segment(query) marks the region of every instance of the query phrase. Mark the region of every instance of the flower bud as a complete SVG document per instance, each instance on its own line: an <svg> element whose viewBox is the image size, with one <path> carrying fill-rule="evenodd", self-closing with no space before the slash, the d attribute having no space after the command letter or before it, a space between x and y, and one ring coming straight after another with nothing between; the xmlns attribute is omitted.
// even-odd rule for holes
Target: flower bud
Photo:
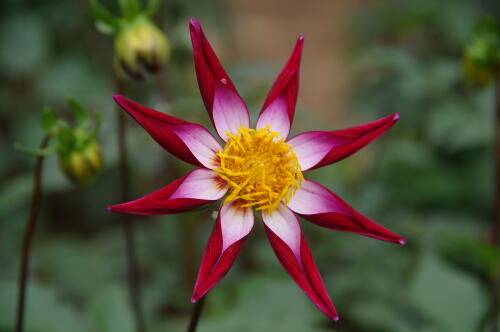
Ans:
<svg viewBox="0 0 500 332"><path fill-rule="evenodd" d="M151 73L157 73L166 65L170 51L170 46L166 37L159 28L156 27L151 20L143 16L139 16L132 21L125 24L116 35L115 40L115 68L117 75L122 76L124 72L137 79L143 79L143 75L141 66Z"/></svg>
<svg viewBox="0 0 500 332"><path fill-rule="evenodd" d="M80 149L71 151L68 153L63 155L59 154L59 164L62 171L72 182L80 184L85 184L93 181L102 168L102 159L100 147L95 140L91 141Z"/></svg>
<svg viewBox="0 0 500 332"><path fill-rule="evenodd" d="M67 101L74 113L75 117L75 123L73 127L64 121L60 121L54 130L54 134L58 141L56 147L56 151L58 155L60 168L67 177L73 182L77 184L85 184L91 182L102 169L102 159L100 147L96 140L97 133L101 124L99 113L94 113L93 115L73 98L67 98Z"/></svg>
<svg viewBox="0 0 500 332"><path fill-rule="evenodd" d="M465 80L470 85L477 86L483 88L489 85L494 79L500 63L500 52L499 31L495 21L491 19L482 19L477 22L471 39L465 47L462 65Z"/></svg>

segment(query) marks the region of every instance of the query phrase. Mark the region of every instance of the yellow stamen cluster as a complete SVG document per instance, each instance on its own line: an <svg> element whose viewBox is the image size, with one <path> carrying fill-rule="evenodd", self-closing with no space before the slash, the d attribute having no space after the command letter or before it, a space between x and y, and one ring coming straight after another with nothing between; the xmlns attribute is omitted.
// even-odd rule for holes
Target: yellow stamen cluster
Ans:
<svg viewBox="0 0 500 332"><path fill-rule="evenodd" d="M242 126L236 135L228 133L229 139L223 151L219 151L220 167L214 170L231 186L225 201L236 201L241 202L241 207L254 207L258 210L266 210L270 212L277 208L280 202L288 203L303 180L301 169L296 155L289 144L285 143L283 139L278 139L279 133L270 131L269 127L258 129L249 129Z"/></svg>

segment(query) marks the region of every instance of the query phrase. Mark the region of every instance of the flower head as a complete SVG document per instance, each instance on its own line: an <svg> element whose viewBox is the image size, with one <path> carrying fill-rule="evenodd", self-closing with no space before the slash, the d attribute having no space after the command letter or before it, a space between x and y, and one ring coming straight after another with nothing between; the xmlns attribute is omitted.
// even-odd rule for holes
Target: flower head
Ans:
<svg viewBox="0 0 500 332"><path fill-rule="evenodd" d="M295 192L299 188L303 178L300 166L292 147L282 138L278 140L279 133L270 131L269 127L258 129L248 129L242 125L236 135L226 133L229 138L223 151L218 152L217 155L220 159L220 167L214 170L229 186L229 194L225 197L225 202L238 201L241 207L254 207L258 210L274 211L280 203L287 204Z"/></svg>
<svg viewBox="0 0 500 332"><path fill-rule="evenodd" d="M280 262L293 279L321 311L334 320L338 320L338 316L323 283L296 215L323 227L346 232L352 232L386 241L403 244L403 239L355 210L331 191L316 182L304 179L303 172L342 160L368 144L389 129L400 118L397 113L370 123L342 130L304 132L288 140L297 98L300 61L304 39L300 36L290 57L271 88L254 129L250 128L249 115L246 106L218 59L196 20L189 20L196 72L202 98L223 146L202 126L141 106L121 96L114 97L118 104L127 112L165 149L182 160L199 167L161 189L137 200L108 207L112 211L144 215L180 213L223 198L216 222L208 241L192 296L192 301L197 301L219 282L229 270L254 223L254 213L261 214L267 235Z"/></svg>

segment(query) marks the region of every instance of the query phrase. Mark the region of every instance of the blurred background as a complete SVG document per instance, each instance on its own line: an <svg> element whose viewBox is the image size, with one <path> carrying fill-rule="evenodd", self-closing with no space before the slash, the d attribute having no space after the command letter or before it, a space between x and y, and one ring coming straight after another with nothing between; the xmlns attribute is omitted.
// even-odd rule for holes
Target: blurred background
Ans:
<svg viewBox="0 0 500 332"><path fill-rule="evenodd" d="M500 16L500 3L495 0L476 1L392 0L368 1L242 1L169 0L162 3L155 20L172 44L171 60L161 74L141 82L127 81L124 95L146 106L211 127L196 85L187 20L196 17L248 105L254 122L267 91L290 52L298 35L305 35L299 99L293 132L340 129L371 121L398 111L402 118L388 133L355 155L332 166L309 172L308 177L324 184L361 212L408 239L405 247L355 235L330 231L302 222L318 266L341 317L340 323L331 323L314 306L281 268L258 222L230 273L209 294L199 331L299 331L395 331L489 331L486 318L492 296L489 285L493 269L498 268L498 256L486 245L493 214L493 88L472 89L463 82L462 53L477 18L485 14ZM104 207L119 202L115 115L112 39L97 32L87 0L1 0L0 5L0 332L13 330L21 243L29 209L34 159L13 149L14 142L36 147L44 135L39 122L42 107L51 106L60 114L69 113L64 97L75 96L85 107L102 112L101 142L105 167L94 183L76 187L61 175L55 155L48 158L43 177L44 192L41 214L34 241L27 311L28 331L59 332L76 331L135 331L129 302L123 235L117 214L108 213ZM207 210L180 215L134 218L148 331L184 331L193 305L189 301L202 252L213 224L214 205ZM162 187L191 168L163 151L138 125L128 118L131 177L134 198ZM117 5L111 0L102 2L112 9Z"/></svg>

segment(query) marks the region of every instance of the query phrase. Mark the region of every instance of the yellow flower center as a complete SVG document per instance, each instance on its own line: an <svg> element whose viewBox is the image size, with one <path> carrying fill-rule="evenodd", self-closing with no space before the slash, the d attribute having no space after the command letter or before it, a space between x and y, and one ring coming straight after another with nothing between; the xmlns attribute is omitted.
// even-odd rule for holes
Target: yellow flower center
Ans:
<svg viewBox="0 0 500 332"><path fill-rule="evenodd" d="M278 139L279 133L270 131L269 127L258 129L249 129L241 126L237 135L228 133L229 139L223 151L217 152L220 159L220 168L214 170L230 185L229 193L224 202L239 201L241 207L254 207L258 210L266 210L270 212L277 208L281 201L287 204L301 184L303 177L297 157L290 145L284 142L284 139Z"/></svg>

